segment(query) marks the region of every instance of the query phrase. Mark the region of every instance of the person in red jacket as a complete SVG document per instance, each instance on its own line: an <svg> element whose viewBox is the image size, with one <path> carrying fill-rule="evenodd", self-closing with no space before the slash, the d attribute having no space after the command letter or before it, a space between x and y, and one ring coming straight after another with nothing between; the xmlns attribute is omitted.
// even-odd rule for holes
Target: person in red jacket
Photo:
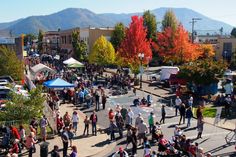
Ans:
<svg viewBox="0 0 236 157"><path fill-rule="evenodd" d="M10 128L11 131L13 136L15 137L13 138L20 140L20 135L16 127L15 127L11 125Z"/></svg>

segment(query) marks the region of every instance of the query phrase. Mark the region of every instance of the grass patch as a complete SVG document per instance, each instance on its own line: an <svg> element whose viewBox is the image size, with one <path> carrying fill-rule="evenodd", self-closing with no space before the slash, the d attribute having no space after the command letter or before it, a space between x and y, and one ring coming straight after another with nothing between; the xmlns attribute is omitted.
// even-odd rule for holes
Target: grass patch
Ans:
<svg viewBox="0 0 236 157"><path fill-rule="evenodd" d="M217 109L212 107L205 107L203 110L203 117L208 117L213 118L217 115L216 114ZM193 108L193 113L196 118L196 114L197 108Z"/></svg>

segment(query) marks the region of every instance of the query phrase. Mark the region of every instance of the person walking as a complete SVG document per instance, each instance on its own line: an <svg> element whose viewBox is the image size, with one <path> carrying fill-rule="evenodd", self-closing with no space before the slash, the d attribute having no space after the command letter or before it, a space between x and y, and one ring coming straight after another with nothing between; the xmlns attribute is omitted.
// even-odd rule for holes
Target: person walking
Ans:
<svg viewBox="0 0 236 157"><path fill-rule="evenodd" d="M132 133L131 128L133 127L129 126L127 129L127 133L126 144L126 149L128 149L128 145L132 142Z"/></svg>
<svg viewBox="0 0 236 157"><path fill-rule="evenodd" d="M115 141L115 130L117 127L117 126L114 122L114 120L110 121L110 127L109 125L110 133L110 138L111 142L114 141Z"/></svg>
<svg viewBox="0 0 236 157"><path fill-rule="evenodd" d="M62 136L61 136L63 144L63 157L67 157L67 153L69 142L69 137L68 130L69 132L69 127L65 127L62 133Z"/></svg>
<svg viewBox="0 0 236 157"><path fill-rule="evenodd" d="M84 123L84 130L83 134L85 137L85 133L87 130L87 137L89 134L89 127L90 119L89 121L88 116L85 116Z"/></svg>
<svg viewBox="0 0 236 157"><path fill-rule="evenodd" d="M132 155L135 156L136 156L137 152L137 136L136 132L137 134L137 129L136 128L132 128L132 133L131 137L132 143Z"/></svg>
<svg viewBox="0 0 236 157"><path fill-rule="evenodd" d="M185 116L186 110L184 102L183 104L182 102L179 109L180 115L179 126L181 123L181 122L183 118L183 124L185 124Z"/></svg>
<svg viewBox="0 0 236 157"><path fill-rule="evenodd" d="M191 119L193 116L192 107L188 107L188 108L186 112L187 123L187 127L190 127L191 125L190 121L191 123Z"/></svg>
<svg viewBox="0 0 236 157"><path fill-rule="evenodd" d="M177 96L175 102L175 115L176 117L178 115L178 111L180 107L180 106L182 103L182 101L179 96Z"/></svg>
<svg viewBox="0 0 236 157"><path fill-rule="evenodd" d="M98 86L98 88L95 92L95 101L96 107L96 111L99 111L100 109L100 105L101 91L101 86Z"/></svg>
<svg viewBox="0 0 236 157"><path fill-rule="evenodd" d="M35 153L35 144L38 142L34 139L34 135L35 136L33 132L29 132L31 133L27 136L25 145L26 147L29 151L28 157L32 157L33 153L34 151Z"/></svg>
<svg viewBox="0 0 236 157"><path fill-rule="evenodd" d="M148 130L146 123L145 124L143 120L141 120L141 122L138 126L138 133L139 145L142 145L142 138L143 140L146 136L146 134Z"/></svg>
<svg viewBox="0 0 236 157"><path fill-rule="evenodd" d="M166 117L165 105L163 104L161 109L161 113L162 117L160 121L160 125L163 121L163 125L165 122L165 115Z"/></svg>
<svg viewBox="0 0 236 157"><path fill-rule="evenodd" d="M76 134L79 120L79 118L78 114L75 110L72 115L72 121L71 119L74 131L75 135Z"/></svg>
<svg viewBox="0 0 236 157"><path fill-rule="evenodd" d="M90 119L92 126L92 135L98 136L97 135L97 129L96 125L97 125L98 118L94 110L93 113L90 117Z"/></svg>
<svg viewBox="0 0 236 157"><path fill-rule="evenodd" d="M110 109L108 114L109 120L109 121L113 121L115 116L115 114L113 110L114 109Z"/></svg>
<svg viewBox="0 0 236 157"><path fill-rule="evenodd" d="M154 125L154 119L153 112L151 112L148 118L149 128L149 133L153 132L152 131L152 129Z"/></svg>

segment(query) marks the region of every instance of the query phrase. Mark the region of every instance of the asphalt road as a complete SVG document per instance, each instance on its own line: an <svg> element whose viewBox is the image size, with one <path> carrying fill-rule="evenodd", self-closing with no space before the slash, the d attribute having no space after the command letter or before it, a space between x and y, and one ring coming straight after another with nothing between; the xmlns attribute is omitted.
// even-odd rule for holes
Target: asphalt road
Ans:
<svg viewBox="0 0 236 157"><path fill-rule="evenodd" d="M234 145L227 145L225 140L225 136L230 132L228 130L222 129L209 124L204 124L203 138L196 140L197 132L196 126L198 122L194 119L192 119L191 126L190 128L186 128L186 124L180 125L186 137L191 139L195 142L198 142L200 147L204 148L204 152L210 152L214 155L225 156L236 156L236 154L229 155L235 152ZM115 108L117 104L119 104L124 107L127 108L131 107L136 117L138 113L142 113L144 119L147 124L147 118L151 111L154 112L155 117L155 121L160 121L161 115L161 103L159 102L160 98L153 96L153 103L151 107L135 107L131 106L134 98L138 97L142 98L143 96L147 97L147 94L143 92L137 91L137 96L134 96L132 92L127 93L129 94L118 96L110 96L107 102L106 109L101 111L97 112L98 118L98 124L102 127L106 128L109 126L108 113L109 108ZM166 119L165 124L161 125L164 135L167 139L171 139L174 134L174 127L178 124L179 120L179 116L175 117L175 110L171 107L166 107ZM107 154L108 157L113 153L118 150L121 145L124 149L126 144L126 138L125 136L123 139L118 139L116 142L116 147ZM90 115L94 108L92 108L87 110L87 109L83 110L85 114ZM138 157L143 155L143 149L138 149ZM151 150L157 150L157 146L153 146ZM116 137L120 136L117 133ZM130 144L130 148L133 146ZM130 150L127 151L130 152Z"/></svg>

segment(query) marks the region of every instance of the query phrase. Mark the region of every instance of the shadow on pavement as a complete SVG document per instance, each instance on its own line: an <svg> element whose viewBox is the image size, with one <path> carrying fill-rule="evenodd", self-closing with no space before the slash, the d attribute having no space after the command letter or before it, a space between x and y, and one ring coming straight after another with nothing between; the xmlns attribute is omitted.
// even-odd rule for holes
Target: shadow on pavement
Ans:
<svg viewBox="0 0 236 157"><path fill-rule="evenodd" d="M96 144L91 147L104 147L102 146L106 145L110 144L110 140L108 139L105 141L103 141Z"/></svg>
<svg viewBox="0 0 236 157"><path fill-rule="evenodd" d="M191 127L193 128L188 128L184 129L184 132L193 131L191 130L196 130L198 128L196 127Z"/></svg>
<svg viewBox="0 0 236 157"><path fill-rule="evenodd" d="M208 151L207 153L206 151L206 154L210 152L211 153L215 153L230 146L234 144L224 144L226 145L222 145L213 149Z"/></svg>

